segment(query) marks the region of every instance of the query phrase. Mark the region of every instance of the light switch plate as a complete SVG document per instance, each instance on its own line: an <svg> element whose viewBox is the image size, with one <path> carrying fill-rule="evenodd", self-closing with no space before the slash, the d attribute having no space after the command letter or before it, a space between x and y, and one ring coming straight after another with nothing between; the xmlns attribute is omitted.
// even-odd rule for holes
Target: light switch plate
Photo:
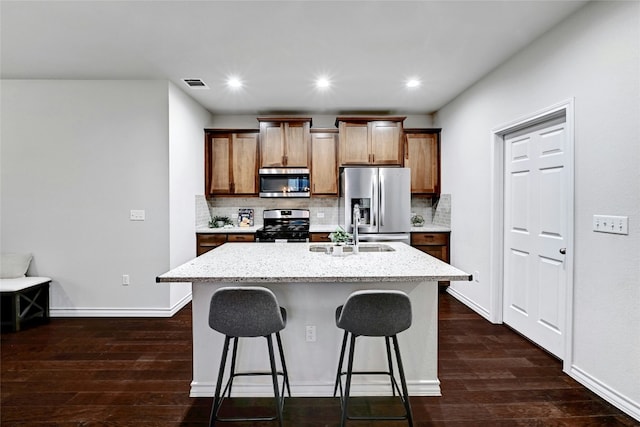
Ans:
<svg viewBox="0 0 640 427"><path fill-rule="evenodd" d="M593 215L593 231L598 232L617 234L628 235L628 217L626 216L597 215Z"/></svg>
<svg viewBox="0 0 640 427"><path fill-rule="evenodd" d="M145 210L130 210L130 220L133 221L145 221Z"/></svg>

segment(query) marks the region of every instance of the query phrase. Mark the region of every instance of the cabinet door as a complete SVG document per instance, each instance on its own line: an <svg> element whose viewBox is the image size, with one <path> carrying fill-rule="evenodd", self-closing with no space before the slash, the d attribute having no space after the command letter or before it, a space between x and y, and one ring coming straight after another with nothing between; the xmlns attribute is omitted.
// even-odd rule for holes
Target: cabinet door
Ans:
<svg viewBox="0 0 640 427"><path fill-rule="evenodd" d="M411 168L411 190L412 194L439 194L438 145L437 134L415 134L409 133L406 135L405 158L405 167Z"/></svg>
<svg viewBox="0 0 640 427"><path fill-rule="evenodd" d="M311 174L312 194L317 195L338 195L338 174L336 148L335 134L327 133L319 133L317 134L312 134L311 139L312 161Z"/></svg>
<svg viewBox="0 0 640 427"><path fill-rule="evenodd" d="M207 189L209 194L227 194L231 193L232 189L230 162L230 154L231 140L230 135L216 135L209 138L207 150L208 157L207 160L208 164L206 168L208 172L208 187Z"/></svg>
<svg viewBox="0 0 640 427"><path fill-rule="evenodd" d="M370 151L371 153L370 163L377 165L401 165L402 157L401 151L402 147L401 142L401 124L396 122L375 121L370 123L371 147Z"/></svg>
<svg viewBox="0 0 640 427"><path fill-rule="evenodd" d="M226 234L218 234L196 233L197 247L197 257L225 243L226 239Z"/></svg>
<svg viewBox="0 0 640 427"><path fill-rule="evenodd" d="M285 166L284 149L284 127L282 123L262 122L261 121L260 126L261 167L278 167Z"/></svg>
<svg viewBox="0 0 640 427"><path fill-rule="evenodd" d="M257 188L258 141L258 133L242 133L240 134L234 134L232 147L233 157L233 168L232 172L233 182L233 190L234 194L242 194L253 195L258 193Z"/></svg>
<svg viewBox="0 0 640 427"><path fill-rule="evenodd" d="M370 160L369 151L369 134L368 123L358 123L340 122L339 127L340 165L364 165L369 164Z"/></svg>
<svg viewBox="0 0 640 427"><path fill-rule="evenodd" d="M299 123L285 123L284 126L285 145L284 156L284 165L288 167L300 167L309 168L309 163L308 155L309 153L309 137L309 122L301 122Z"/></svg>

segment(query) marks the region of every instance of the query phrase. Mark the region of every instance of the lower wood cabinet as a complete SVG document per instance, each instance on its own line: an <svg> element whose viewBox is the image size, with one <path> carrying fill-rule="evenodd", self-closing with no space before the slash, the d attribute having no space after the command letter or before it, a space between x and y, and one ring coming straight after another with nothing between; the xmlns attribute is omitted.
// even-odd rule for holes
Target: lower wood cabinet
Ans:
<svg viewBox="0 0 640 427"><path fill-rule="evenodd" d="M445 262L450 263L450 232L411 232L411 246ZM441 290L445 288L449 285L449 282L439 282Z"/></svg>
<svg viewBox="0 0 640 427"><path fill-rule="evenodd" d="M255 242L255 233L196 233L197 247L196 249L197 257L227 242Z"/></svg>
<svg viewBox="0 0 640 427"><path fill-rule="evenodd" d="M312 242L331 242L331 241L329 237L330 232L313 232L309 234L309 241Z"/></svg>

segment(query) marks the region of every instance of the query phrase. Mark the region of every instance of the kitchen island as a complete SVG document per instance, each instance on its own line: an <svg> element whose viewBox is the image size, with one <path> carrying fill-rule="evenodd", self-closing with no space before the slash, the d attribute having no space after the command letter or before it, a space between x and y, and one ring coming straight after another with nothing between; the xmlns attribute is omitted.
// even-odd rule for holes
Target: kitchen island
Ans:
<svg viewBox="0 0 640 427"><path fill-rule="evenodd" d="M220 287L252 285L265 286L275 293L281 306L288 310L287 327L281 332L293 396L331 396L343 332L335 326L335 310L353 291L365 289L397 289L407 293L412 301L413 321L411 328L399 335L410 395L441 395L437 373L437 306L438 280L470 280L468 274L405 244L385 243L391 251L369 252L363 250L376 250L373 244L361 244L361 253L337 256L325 253L322 246L314 243L227 243L188 262L158 277L157 282L192 282L193 350L193 378L190 395L194 397L213 396L224 337L208 327L209 301L214 291ZM377 370L386 366L384 340L360 337L354 364L356 370ZM238 365L240 370L268 370L268 360L264 339L242 339L238 354ZM388 395L390 387L383 377L356 376L353 385L353 395ZM253 396L272 396L272 386L268 377L262 382L254 377L241 382L242 377L234 381L234 395Z"/></svg>

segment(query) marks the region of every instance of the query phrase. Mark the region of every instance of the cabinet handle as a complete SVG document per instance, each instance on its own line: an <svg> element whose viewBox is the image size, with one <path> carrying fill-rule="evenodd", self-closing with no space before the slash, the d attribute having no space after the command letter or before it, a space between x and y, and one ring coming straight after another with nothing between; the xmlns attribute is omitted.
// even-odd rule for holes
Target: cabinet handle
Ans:
<svg viewBox="0 0 640 427"><path fill-rule="evenodd" d="M288 157L287 156L283 156L283 165L285 165L286 166L288 161Z"/></svg>
<svg viewBox="0 0 640 427"><path fill-rule="evenodd" d="M404 147L405 155L405 159L409 159L408 147L408 143L405 139Z"/></svg>
<svg viewBox="0 0 640 427"><path fill-rule="evenodd" d="M371 163L375 163L375 154L372 154L371 157L372 161L371 159Z"/></svg>

